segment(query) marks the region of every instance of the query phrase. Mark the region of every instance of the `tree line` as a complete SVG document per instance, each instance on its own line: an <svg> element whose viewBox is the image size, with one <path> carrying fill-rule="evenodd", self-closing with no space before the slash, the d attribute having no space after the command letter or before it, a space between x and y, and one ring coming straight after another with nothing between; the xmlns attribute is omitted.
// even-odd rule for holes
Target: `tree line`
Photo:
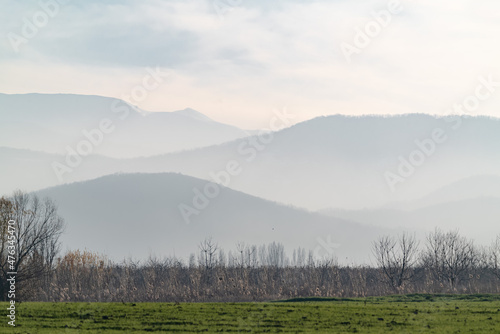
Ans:
<svg viewBox="0 0 500 334"><path fill-rule="evenodd" d="M413 234L404 233L399 236L382 236L373 242L372 249L376 265L372 266L339 265L334 258L315 258L312 252L301 248L294 250L291 257L287 255L284 245L275 242L261 246L238 243L227 254L211 237L203 240L187 262L174 257L152 258L142 262L130 260L115 263L98 253L76 250L60 255L59 239L64 229L64 222L58 214L56 204L49 199L39 199L36 195L17 192L11 198L0 198L0 295L2 300L7 300L7 274L13 265L17 274L16 299L26 301L179 302L238 301L259 301L303 297L362 297L378 295L417 293L498 293L500 288L500 236L488 247L480 247L457 231L444 231L437 229L427 234L426 239L420 243ZM15 219L17 226L16 255L14 263L9 256L8 223Z"/></svg>

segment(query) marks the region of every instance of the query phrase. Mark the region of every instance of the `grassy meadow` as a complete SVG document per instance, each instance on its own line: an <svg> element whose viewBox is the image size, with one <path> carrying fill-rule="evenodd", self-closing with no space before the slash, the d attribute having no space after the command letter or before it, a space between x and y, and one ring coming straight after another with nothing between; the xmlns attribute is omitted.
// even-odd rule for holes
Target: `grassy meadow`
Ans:
<svg viewBox="0 0 500 334"><path fill-rule="evenodd" d="M335 299L313 298L261 303L59 303L24 302L17 304L16 327L8 326L6 316L0 327L1 333L147 333L152 332L195 333L199 332L210 333L228 332L239 333L295 333L299 332L342 333L500 333L500 296L492 295L407 295L403 296L373 297L364 299ZM6 310L8 303L1 303L1 308Z"/></svg>

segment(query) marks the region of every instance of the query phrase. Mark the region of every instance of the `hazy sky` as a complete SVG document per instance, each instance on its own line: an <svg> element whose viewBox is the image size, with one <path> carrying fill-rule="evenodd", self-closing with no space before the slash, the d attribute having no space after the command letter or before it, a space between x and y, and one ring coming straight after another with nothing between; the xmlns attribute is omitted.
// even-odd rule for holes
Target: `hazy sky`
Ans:
<svg viewBox="0 0 500 334"><path fill-rule="evenodd" d="M44 13L40 3L52 3L56 0L36 1L3 1L0 16L0 93L69 93L102 95L122 98L143 82L149 66L171 74L137 104L144 109L154 111L170 111L192 107L217 120L246 128L267 127L273 109L286 108L297 116L296 121L328 114L374 114L420 112L443 115L449 107L473 93L480 75L491 75L500 81L499 59L500 55L500 5L498 1L433 0L401 1L401 11L390 16L390 22L377 33L374 29L368 46L359 47L349 63L341 50L342 42L355 46L356 29L364 29L366 25L376 29L372 12L387 9L389 1L305 1L293 0L281 1L259 0L74 1L45 9L50 15ZM500 88L499 93L483 103L478 113L500 116ZM40 27L35 31L29 29L33 22Z"/></svg>

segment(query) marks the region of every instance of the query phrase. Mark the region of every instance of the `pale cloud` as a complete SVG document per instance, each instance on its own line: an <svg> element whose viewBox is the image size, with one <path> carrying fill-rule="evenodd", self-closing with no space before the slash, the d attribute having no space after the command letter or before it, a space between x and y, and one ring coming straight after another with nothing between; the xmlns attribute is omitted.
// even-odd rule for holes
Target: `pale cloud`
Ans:
<svg viewBox="0 0 500 334"><path fill-rule="evenodd" d="M92 94L119 97L140 81L145 67L161 67L172 71L172 77L139 106L145 110L167 111L192 107L215 119L247 128L265 127L273 108L287 107L296 114L298 121L321 115L341 113L354 114L425 112L435 114L445 112L446 108L474 89L478 76L492 73L500 81L498 65L500 50L497 40L500 30L499 3L490 0L480 3L465 0L451 1L401 1L403 9L360 54L353 55L351 64L347 63L339 47L342 42L352 43L357 27L361 28L372 19L371 13L387 8L387 1L258 1L242 0L240 5L225 13L222 20L216 12L213 1L123 1L101 1L76 2L67 5L32 39L21 47L19 53L13 52L6 37L8 32L19 32L24 17L28 17L38 10L38 2L7 1L0 17L2 36L0 43L0 92L11 93L31 92ZM487 101L480 113L499 116L500 96Z"/></svg>

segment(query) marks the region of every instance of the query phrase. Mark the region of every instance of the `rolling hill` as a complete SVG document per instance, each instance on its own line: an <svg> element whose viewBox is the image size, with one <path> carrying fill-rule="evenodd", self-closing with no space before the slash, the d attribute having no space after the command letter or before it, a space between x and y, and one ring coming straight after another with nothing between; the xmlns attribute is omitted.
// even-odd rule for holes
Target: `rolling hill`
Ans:
<svg viewBox="0 0 500 334"><path fill-rule="evenodd" d="M500 232L500 176L482 175L465 179L442 188L424 197L414 201L392 203L386 206L374 209L356 210L345 210L325 209L318 212L337 218L350 220L365 224L373 224L380 227L405 229L410 228L416 229L422 232L430 231L437 227L446 230L458 229L463 234L483 244L489 244Z"/></svg>
<svg viewBox="0 0 500 334"><path fill-rule="evenodd" d="M117 158L128 158L161 154L217 144L247 136L248 132L241 129L214 121L201 113L189 108L173 112L146 112L121 100L107 97L65 94L0 94L0 146L22 149L28 149L50 153L66 154L68 145L75 150L79 142L88 139L83 132L93 133L100 128L104 119L107 125L104 129L108 130L100 141L98 135L94 135L97 141L92 153Z"/></svg>
<svg viewBox="0 0 500 334"><path fill-rule="evenodd" d="M359 117L331 116L318 118L298 124L273 134L272 139L267 138L260 140L256 137L245 138L221 145L185 152L134 160L131 164L136 171L159 172L167 171L178 172L201 178L210 178L213 174L225 170L229 161L238 161L243 171L231 180L230 187L259 197L316 210L326 207L349 209L373 208L397 201L406 201L418 199L447 185L473 176L486 174L500 176L500 151L496 143L500 142L500 119L477 117L460 118L461 126L455 129L457 119L414 114L410 115L388 117L372 116ZM411 173L407 173L392 188L387 179L389 173L399 176L402 163L414 158L415 152L422 157ZM420 147L428 144L436 130L440 130L443 141L434 144L430 154L423 153Z"/></svg>
<svg viewBox="0 0 500 334"><path fill-rule="evenodd" d="M258 245L274 241L283 243L289 251L298 246L313 250L323 257L327 252L321 245L325 242L335 243L334 254L341 261L369 261L371 240L384 230L329 217L268 201L226 188L220 188L220 194L210 200L208 205L186 221L178 207L183 204L194 207L193 200L197 189L204 193L206 181L178 174L165 173L161 174L123 174L106 176L90 181L69 184L38 191L39 196L47 196L57 201L60 215L66 220L67 226L63 239L63 249L87 249L104 253L115 259L127 257L143 259L152 254L157 256L172 255L187 258L188 254L198 252L198 244L205 238L211 236L226 250L234 250L236 242Z"/></svg>
<svg viewBox="0 0 500 334"><path fill-rule="evenodd" d="M24 152L25 158L33 161L30 165L21 160L11 159L8 149L0 150L0 159L10 162L0 166L1 175L5 175L5 193L9 193L19 184L26 185L26 190L34 190L63 183L86 180L116 172L131 173L153 173L174 172L208 180L218 180L232 189L269 200L314 210L329 208L356 210L386 206L392 203L414 201L453 183L469 178L482 175L500 176L500 151L497 144L500 140L500 120L486 117L437 117L419 114L385 117L378 116L348 117L338 115L318 118L298 124L280 131L259 136L251 136L212 146L175 153L142 158L124 159L113 159L92 155L83 158L81 164L63 175L61 183L53 169L53 163L66 164L64 155L52 156ZM491 187L485 182L479 182L464 190L487 196ZM419 164L413 166L410 174L406 171L404 177L399 176L402 166L407 169L409 161L420 156ZM441 143L434 143L431 151L428 145L436 130L441 131ZM238 172L227 179L228 164L236 164ZM397 175L401 180L391 186L386 175ZM439 194L424 205L431 205L441 203ZM26 180L25 175L30 175L31 183ZM18 169L23 170L22 174L14 172Z"/></svg>

